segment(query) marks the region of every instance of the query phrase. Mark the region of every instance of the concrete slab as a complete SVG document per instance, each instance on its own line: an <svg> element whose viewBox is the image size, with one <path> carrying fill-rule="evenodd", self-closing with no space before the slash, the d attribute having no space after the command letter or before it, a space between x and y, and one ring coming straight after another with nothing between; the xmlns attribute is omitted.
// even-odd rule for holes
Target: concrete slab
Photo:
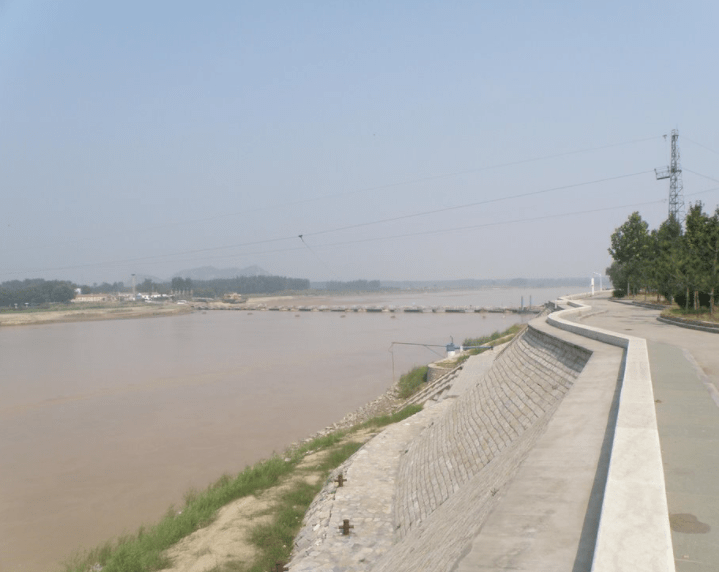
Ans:
<svg viewBox="0 0 719 572"><path fill-rule="evenodd" d="M619 385L618 381L623 355L622 349L560 331L543 324L539 326L550 334L591 350L593 354L583 371L556 411L545 432L523 462L511 483L500 492L500 499L466 554L455 566L456 572L515 570L588 572L591 567L615 421Z"/></svg>
<svg viewBox="0 0 719 572"><path fill-rule="evenodd" d="M647 339L659 436L663 461L665 482L676 568L679 572L719 570L719 443L719 414L717 385L719 381L719 341L715 334L685 329L656 321L660 311L613 303L605 299L593 299L585 301L605 313L588 316L583 320L583 324L630 333Z"/></svg>
<svg viewBox="0 0 719 572"><path fill-rule="evenodd" d="M679 515L691 515L706 526L683 527L673 523L672 534L677 570L719 570L719 456L719 412L693 366L686 358L681 348L658 342L650 342L649 347L655 385L655 396L661 402L657 404L657 415L662 452L665 463L665 475L671 523Z"/></svg>

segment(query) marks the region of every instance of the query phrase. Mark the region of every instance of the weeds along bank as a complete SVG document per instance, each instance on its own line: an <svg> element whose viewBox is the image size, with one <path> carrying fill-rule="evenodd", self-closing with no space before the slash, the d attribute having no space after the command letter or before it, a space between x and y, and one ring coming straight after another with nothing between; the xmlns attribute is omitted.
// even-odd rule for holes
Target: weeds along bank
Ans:
<svg viewBox="0 0 719 572"><path fill-rule="evenodd" d="M170 549L200 533L215 521L220 510L243 498L258 497L271 492L269 502L254 517L270 515L269 519L257 519L258 524L249 526L243 535L239 535L232 542L247 546L248 559L239 560L225 551L213 553L213 543L210 538L201 551L192 551L189 568L197 570L241 570L254 571L267 570L279 560L287 561L301 519L310 503L325 482L331 470L342 463L383 427L404 420L421 410L421 406L410 406L392 414L373 417L349 430L338 430L329 434L309 439L285 452L255 464L233 477L225 475L202 491L188 491L183 506L169 508L164 518L152 526L142 526L137 531L73 557L64 564L64 572L133 572L163 570L174 570L175 560L184 555ZM196 561L204 559L212 563L208 566L196 568Z"/></svg>
<svg viewBox="0 0 719 572"><path fill-rule="evenodd" d="M411 381L409 388L402 384L312 437L294 444L284 453L247 468L237 476L224 476L203 491L188 491L183 507L171 507L161 521L71 559L65 566L66 572L98 571L201 570L266 570L278 560L287 561L306 509L325 484L334 480L328 478L329 472L343 462L384 426L403 420L421 410L421 406L413 405L394 413L404 401L398 395L400 386L410 395L424 384L422 380L425 367L402 377ZM246 518L257 522L243 527L245 538L238 538L234 544L246 544L248 548L243 552L226 551L208 539L200 540L203 534L211 536L213 523L236 503L251 497L263 498L267 501L257 517ZM520 330L515 326L504 332L480 339L481 343L500 341ZM387 445L382 436L372 441L375 452L387 449ZM186 559L188 551L190 561L194 562L190 568L175 568L174 562ZM212 562L211 566L202 565L203 561Z"/></svg>

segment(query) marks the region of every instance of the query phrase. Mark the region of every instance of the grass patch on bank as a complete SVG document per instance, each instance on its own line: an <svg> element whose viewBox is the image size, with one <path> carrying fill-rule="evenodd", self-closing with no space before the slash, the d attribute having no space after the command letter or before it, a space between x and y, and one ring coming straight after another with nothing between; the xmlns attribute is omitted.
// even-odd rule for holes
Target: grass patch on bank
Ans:
<svg viewBox="0 0 719 572"><path fill-rule="evenodd" d="M402 399L407 399L419 391L427 380L428 366L418 366L401 376L397 386L398 396ZM493 346L507 342L526 328L526 324L514 324L502 332L496 331L490 335L474 338L468 338L464 340L462 346L475 346L486 345ZM461 364L470 357L481 353L488 350L484 349L476 348L467 350L460 355L452 359L443 360L437 364L445 368L449 371Z"/></svg>
<svg viewBox="0 0 719 572"><path fill-rule="evenodd" d="M418 366L401 376L398 385L398 396L403 399L405 399L416 393L427 379L428 366Z"/></svg>
<svg viewBox="0 0 719 572"><path fill-rule="evenodd" d="M303 517L312 502L323 486L330 472L345 461L361 447L362 443L351 441L331 450L324 460L316 467L322 472L322 477L318 483L313 485L303 481L296 482L289 490L282 494L273 510L275 517L272 523L258 525L251 531L250 540L258 550L258 556L249 568L234 567L235 570L245 572L264 572L273 568L277 562L287 562L290 558L294 539L301 527ZM217 567L217 572L229 572L233 567Z"/></svg>
<svg viewBox="0 0 719 572"><path fill-rule="evenodd" d="M345 439L357 430L377 428L403 420L421 410L422 406L410 406L394 414L374 418L349 430L341 430L312 440L280 457L276 455L246 468L236 476L224 475L204 490L190 490L185 495L184 504L179 511L172 505L159 522L151 526L141 526L136 533L124 535L113 542L109 541L91 550L77 554L64 564L64 572L90 572L102 568L102 572L151 572L172 566L165 551L187 536L211 523L215 518L219 509L237 499L251 495L256 495L293 477L318 472L322 475L318 485L311 485L300 479L283 493L272 510L273 522L267 525L259 525L252 531L251 540L260 553L249 568L240 562L223 564L217 571L229 571L256 572L269 570L278 561L288 561L294 537L299 530L304 514L331 471L344 462L364 444ZM325 451L326 455L314 466L309 469L297 466L307 453Z"/></svg>
<svg viewBox="0 0 719 572"><path fill-rule="evenodd" d="M462 345L465 346L470 346L489 345L493 346L506 341L502 339L508 336L513 336L515 335L524 329L525 325L517 324L511 326L502 332L496 331L488 336L484 336L475 338L469 338L465 339ZM485 350L476 349L470 351L480 353Z"/></svg>
<svg viewBox="0 0 719 572"><path fill-rule="evenodd" d="M66 572L85 572L97 563L102 567L103 572L137 572L157 570L167 567L171 564L162 552L183 538L210 523L219 508L236 499L260 492L279 483L280 479L290 473L299 460L299 455L287 462L277 455L245 469L233 478L226 474L202 491L191 490L186 493L184 506L178 511L172 506L158 523L149 527L140 527L136 533L120 537L114 544L107 543L68 563L65 568Z"/></svg>
<svg viewBox="0 0 719 572"><path fill-rule="evenodd" d="M399 422L417 413L422 410L422 405L409 405L401 410L390 415L378 416L368 420L359 426L361 428L379 428Z"/></svg>

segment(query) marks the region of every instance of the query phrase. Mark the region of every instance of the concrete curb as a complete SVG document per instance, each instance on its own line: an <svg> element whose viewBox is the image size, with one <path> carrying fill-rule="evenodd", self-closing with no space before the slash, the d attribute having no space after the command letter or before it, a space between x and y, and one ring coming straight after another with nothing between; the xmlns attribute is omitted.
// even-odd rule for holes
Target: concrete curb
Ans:
<svg viewBox="0 0 719 572"><path fill-rule="evenodd" d="M633 306L643 307L651 309L656 309L663 310L667 309L667 305L656 304L647 302L633 301L623 300L610 298L610 302L621 304Z"/></svg>
<svg viewBox="0 0 719 572"><path fill-rule="evenodd" d="M715 333L719 334L719 325L715 326L706 326L698 324L694 322L689 321L678 318L669 318L661 316L657 316L657 320L661 322L680 327L702 331L711 333Z"/></svg>
<svg viewBox="0 0 719 572"><path fill-rule="evenodd" d="M568 321L564 318L581 316L593 311L590 306L566 300L566 305L573 307L556 312L547 317L547 322L552 326L625 349L625 362L616 427L591 572L649 571L656 572L671 572L675 570L663 468L646 340Z"/></svg>

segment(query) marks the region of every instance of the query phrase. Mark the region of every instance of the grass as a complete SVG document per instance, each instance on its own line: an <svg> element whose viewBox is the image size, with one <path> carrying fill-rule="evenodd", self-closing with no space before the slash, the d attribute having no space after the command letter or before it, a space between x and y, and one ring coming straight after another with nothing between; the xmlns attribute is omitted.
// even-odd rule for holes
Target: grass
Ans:
<svg viewBox="0 0 719 572"><path fill-rule="evenodd" d="M501 332L496 331L488 336L476 338L468 338L463 341L463 346L472 346L485 345L493 347L500 344L506 343L519 333L525 329L526 325L522 324L516 324ZM467 351L458 357L452 362L452 366L456 366L462 363L470 357L487 351L486 349L474 348Z"/></svg>
<svg viewBox="0 0 719 572"><path fill-rule="evenodd" d="M475 338L469 338L465 339L462 345L465 346L496 345L505 341L498 342L498 340L506 337L515 335L524 329L524 325L516 324L511 326L502 332L496 331L488 336L486 336ZM477 353L480 353L485 350L470 350Z"/></svg>
<svg viewBox="0 0 719 572"><path fill-rule="evenodd" d="M332 450L316 468L322 472L322 477L317 484L312 485L304 481L298 481L287 491L281 495L273 510L275 517L272 523L257 525L251 531L250 540L258 550L258 554L251 566L240 570L250 572L264 572L271 569L278 562L287 562L290 557L294 539L300 529L304 515L315 497L320 491L330 472L345 461L361 447L362 443L351 441ZM218 572L226 572L228 567L218 568Z"/></svg>
<svg viewBox="0 0 719 572"><path fill-rule="evenodd" d="M417 392L426 380L427 378L428 366L419 366L402 375L398 383L398 396L403 399L405 399Z"/></svg>
<svg viewBox="0 0 719 572"><path fill-rule="evenodd" d="M401 376L398 385L398 396L403 399L407 399L419 391L427 379L428 366L418 366ZM496 331L488 336L464 339L463 346L474 346L487 345L492 346L507 342L518 333L522 331L526 326L520 324L516 324L501 332ZM486 351L486 349L475 348L467 351L461 355L451 360L446 360L440 363L445 364L448 370L458 366L472 356Z"/></svg>
<svg viewBox="0 0 719 572"><path fill-rule="evenodd" d="M673 307L662 311L663 316L684 318L684 319L696 321L701 321L719 323L719 312L715 311L716 312L712 315L707 308L700 308L699 310L679 308L675 304Z"/></svg>
<svg viewBox="0 0 719 572"><path fill-rule="evenodd" d="M409 405L397 412L390 415L380 416L375 417L359 425L359 428L380 428L390 424L399 422L417 413L422 410L422 405Z"/></svg>
<svg viewBox="0 0 719 572"><path fill-rule="evenodd" d="M156 570L166 567L170 564L162 552L186 536L210 523L219 508L238 498L259 492L279 483L280 479L291 472L299 459L299 455L287 463L277 455L245 469L234 478L224 475L205 490L200 492L192 490L186 493L184 506L178 512L171 506L164 517L156 524L148 528L142 527L134 534L120 537L115 544L107 543L70 563L66 568L66 572L84 572L95 563L99 563L103 568L103 572L136 572Z"/></svg>
<svg viewBox="0 0 719 572"><path fill-rule="evenodd" d="M234 477L225 474L203 491L190 490L185 495L183 508L179 511L172 506L158 523L148 527L141 526L136 533L122 536L114 542L107 542L87 552L74 555L64 566L65 572L88 572L99 564L104 572L150 572L171 566L164 552L182 539L213 521L219 508L239 498L257 494L279 484L292 475L300 475L308 470L297 466L308 452L327 451L323 459L310 470L323 474L318 485L310 485L300 480L281 495L273 511L274 517L272 524L255 526L250 539L258 547L259 555L249 568L239 562L231 563L218 570L228 571L257 572L270 569L277 561L286 561L289 557L294 538L300 527L304 514L330 472L342 463L361 447L362 443L352 441L344 442L349 434L363 428L377 428L400 421L420 411L422 407L414 405L406 408L392 415L377 417L346 431L342 430L311 440L281 457L276 455L247 468Z"/></svg>

